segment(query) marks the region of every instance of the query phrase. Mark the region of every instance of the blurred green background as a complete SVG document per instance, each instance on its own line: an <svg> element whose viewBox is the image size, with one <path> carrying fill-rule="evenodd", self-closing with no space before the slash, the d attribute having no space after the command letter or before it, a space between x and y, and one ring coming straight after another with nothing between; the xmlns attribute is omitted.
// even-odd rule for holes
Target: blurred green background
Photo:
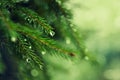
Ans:
<svg viewBox="0 0 120 80"><path fill-rule="evenodd" d="M83 38L84 38L85 42L85 44L87 48L86 50L92 52L91 54L95 55L100 63L104 66L102 68L101 75L105 78L91 79L83 79L85 78L77 79L78 80L120 80L120 0L73 0L75 1L71 0L66 4L68 9L72 9L72 12L74 16L72 21L78 26ZM84 70L85 73L86 71L86 74L90 73L92 77L92 72L96 71L93 67L92 65L92 67L88 65L85 67L84 66L86 65L82 65L85 69L86 67L85 71L84 69L80 68L80 69ZM82 75L79 76L83 77ZM95 72L96 75L97 72ZM96 65L95 67L97 68ZM94 74L93 76L95 76Z"/></svg>

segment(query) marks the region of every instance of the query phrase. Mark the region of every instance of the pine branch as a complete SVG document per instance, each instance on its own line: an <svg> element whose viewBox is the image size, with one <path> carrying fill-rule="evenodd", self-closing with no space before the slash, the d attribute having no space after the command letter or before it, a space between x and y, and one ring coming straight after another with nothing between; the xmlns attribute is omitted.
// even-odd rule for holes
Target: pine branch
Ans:
<svg viewBox="0 0 120 80"><path fill-rule="evenodd" d="M43 63L40 58L36 53L32 47L31 43L27 41L27 39L21 37L18 39L18 43L16 44L19 44L15 46L17 46L17 51L19 54L20 55L24 56L23 57L28 63L32 61L29 60L33 60L39 67L44 65L43 64Z"/></svg>
<svg viewBox="0 0 120 80"><path fill-rule="evenodd" d="M43 65L39 58L30 47L29 45L28 47L28 43L23 42L21 39L16 39L19 38L20 38L20 34L19 34L14 30L18 27L15 27L18 25L12 22L8 20L10 19L6 20L3 16L3 21L7 30L6 31L10 32L6 35L8 35L8 40L10 36L12 42L16 42L18 40L19 41L19 45L18 48L22 48L18 51L20 51L20 53L25 53L23 55L29 56L33 59L31 60L35 60L33 61L35 62L39 65ZM33 32L32 29L31 31ZM21 54L21 55L22 55L23 54Z"/></svg>
<svg viewBox="0 0 120 80"><path fill-rule="evenodd" d="M79 34L77 29L75 28L78 27L71 22L71 19L68 18L68 16L63 15L59 18L61 18L60 21L63 28L59 28L62 30L60 30L62 35L63 35L65 39L66 37L70 38L71 42L74 44L77 49L78 52L76 53L79 53L81 58L84 58L86 55L84 43L81 37L79 35L81 34ZM59 25L58 27L60 27ZM65 32L66 34L64 34ZM66 32L67 32L68 33L66 33Z"/></svg>
<svg viewBox="0 0 120 80"><path fill-rule="evenodd" d="M62 48L59 47L61 46L57 46L57 43L55 41L48 38L44 38L40 36L43 36L39 34L41 33L34 33L38 31L33 30L35 31L33 33L32 30L28 29L30 28L24 27L24 31L22 27L21 29L20 27L15 31L17 31L23 35L26 36L30 38L35 42L38 41L36 42L41 43L39 44L43 46L44 45L45 45L50 48L59 52L65 53L66 54L71 55L71 53L76 53L74 52L76 51L72 52L68 51L70 50L66 50ZM32 32L29 32L30 31ZM34 35L33 36L33 34L34 34ZM75 54L73 54L73 55L74 55Z"/></svg>
<svg viewBox="0 0 120 80"><path fill-rule="evenodd" d="M54 36L54 32L52 27L48 24L47 24L45 20L36 13L33 11L27 8L22 7L18 7L18 9L17 7L15 11L17 15L18 13L18 17L22 20L25 22L23 23L26 23L30 25L31 27L31 24L33 28L38 29L42 32L45 32L47 34L51 34L49 35L53 34Z"/></svg>
<svg viewBox="0 0 120 80"><path fill-rule="evenodd" d="M85 45L84 47L82 39L77 35L79 35L76 30L75 32L73 28L76 28L74 27L75 25L72 26L69 26L70 32L72 33L71 36L73 39L72 38L73 41L80 53L81 58L84 58L86 54L85 51Z"/></svg>
<svg viewBox="0 0 120 80"><path fill-rule="evenodd" d="M71 16L68 10L65 9L61 3L62 2L64 2L63 0L60 2L61 1L55 0L30 0L1 0L0 5L0 41L2 41L7 43L13 50L12 51L12 55L15 56L18 60L18 62L21 61L23 61L21 65L24 67L26 66L23 66L25 61L34 65L36 70L38 70L38 67L43 67L40 74L40 77L44 75L45 79L51 79L47 76L49 76L48 72L47 69L48 71L47 65L48 67L47 61L43 55L46 53L48 54L46 56L53 54L54 56L58 56L59 54L64 55L61 57L66 57L66 54L71 60L71 55L73 58L73 56L77 57L79 54L76 53L80 53L80 56L84 57L84 48L81 41L79 41L78 34L74 32L70 25L72 23L67 19L71 17ZM30 66L28 71L24 69L23 68L23 72L30 73L29 78L24 78L24 80L27 79L34 79L30 77L35 77L34 72L30 71ZM6 51L7 49L6 55L10 53L11 51L12 50L8 50L8 47L5 47ZM70 38L70 41L63 41L67 38L66 37ZM22 74L22 70L21 72L22 76L24 77L28 77L26 73L26 75ZM0 54L4 50L3 47L0 50ZM50 20L54 18L56 19L52 20ZM48 16L52 16L52 18L50 17ZM71 46L72 44L72 47L68 47ZM65 37L64 38L64 39L61 38ZM19 59L18 59L19 57L21 58ZM42 77L41 80L43 80ZM55 38L58 37L60 38ZM61 42L56 42L59 41ZM63 43L66 42L65 44ZM14 57L13 60L14 62ZM21 67L16 67L19 68ZM38 75L39 71L37 74ZM55 34L56 32L56 36ZM1 48L1 44L0 46ZM37 63L37 67L36 65Z"/></svg>

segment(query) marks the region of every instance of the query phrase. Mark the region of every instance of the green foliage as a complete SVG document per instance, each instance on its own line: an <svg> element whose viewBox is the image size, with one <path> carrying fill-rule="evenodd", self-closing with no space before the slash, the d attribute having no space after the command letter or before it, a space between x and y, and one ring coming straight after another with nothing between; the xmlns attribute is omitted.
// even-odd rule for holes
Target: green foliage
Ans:
<svg viewBox="0 0 120 80"><path fill-rule="evenodd" d="M4 68L5 65L5 70L5 71L0 69L0 78L3 80L9 80L7 79L14 80L19 80L20 77L22 77L22 80L39 80L39 79L43 80L47 80L52 79L48 69L49 69L49 59L51 59L47 56L53 56L51 55L57 56L61 56L65 58L66 59L77 60L84 59L86 56L85 47L82 40L78 35L78 33L74 30L75 28L70 19L72 15L71 15L70 11L66 10L63 6L62 2L64 2L64 0L17 0L0 0L0 51L0 55L1 53L0 61L2 65L4 64L4 66L2 66L0 66L0 68ZM7 52L2 49L6 48L4 49L8 51ZM8 75L8 71L10 75L11 73L11 76ZM17 72L16 76L14 74ZM14 68L16 69L14 72ZM46 56L43 55L46 54ZM11 71L8 70L11 69ZM16 65L14 66L11 65ZM32 75L33 77L30 76Z"/></svg>
<svg viewBox="0 0 120 80"><path fill-rule="evenodd" d="M38 15L38 14L31 10L27 8L24 8L20 7L16 10L15 11L16 13L14 14L18 14L18 16L22 19L19 21L23 21L23 23L26 22L26 24L30 24L28 25L30 26L39 30L40 30L41 33L43 31L48 34L51 32L52 32L53 28L48 24L47 24L45 20Z"/></svg>

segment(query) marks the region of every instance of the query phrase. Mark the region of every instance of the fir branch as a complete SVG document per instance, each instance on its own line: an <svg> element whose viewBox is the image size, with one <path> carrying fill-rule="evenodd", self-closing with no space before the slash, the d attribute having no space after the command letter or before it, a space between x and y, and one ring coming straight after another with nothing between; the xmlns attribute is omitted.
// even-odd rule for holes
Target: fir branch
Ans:
<svg viewBox="0 0 120 80"><path fill-rule="evenodd" d="M47 38L42 38L41 36L41 32L39 32L39 31L34 29L34 31L31 27L31 29L25 26L21 26L12 22L8 21L10 22L6 22L6 24L10 25L7 27L12 26L9 28L13 27L15 27L9 30L12 31L17 31L18 33L19 35L19 33L30 38L34 41L36 41L41 44L45 45L52 49L57 51L60 52L67 54L71 56L72 56L76 55L74 53L76 52L71 52L68 50L63 49L58 46L54 46L58 44L54 43L56 42L52 40ZM33 51L29 50L30 49L26 46L27 47L26 49L24 45L22 46L20 46L24 49L23 52L30 54L34 61L37 61L36 63L39 63L41 61L38 61L39 60L36 55L36 58L37 60L35 60L35 55L33 55ZM20 51L22 51L21 49Z"/></svg>
<svg viewBox="0 0 120 80"><path fill-rule="evenodd" d="M16 13L20 15L18 15L22 20L23 18L26 22L27 23L31 25L33 26L31 27L41 30L39 31L44 31L45 33L50 34L51 31L53 31L53 28L48 24L47 24L45 20L36 13L33 11L27 8L21 7L19 7L16 12L18 12Z"/></svg>
<svg viewBox="0 0 120 80"><path fill-rule="evenodd" d="M6 9L4 8L8 9L14 7L15 4L14 3L12 0L0 0L0 8L3 9L3 8Z"/></svg>
<svg viewBox="0 0 120 80"><path fill-rule="evenodd" d="M86 54L85 53L85 45L84 47L83 42L81 38L79 36L78 38L78 33L73 30L72 26L69 26L70 32L72 33L71 36L73 37L73 41L77 48L80 52L82 58L84 58ZM74 26L75 26L75 25L74 24Z"/></svg>
<svg viewBox="0 0 120 80"><path fill-rule="evenodd" d="M75 30L75 25L71 24L70 20L65 17L67 16L61 16L61 24L64 25L62 29L61 27L61 31L63 31L60 33L65 33L67 34L63 34L64 37L69 36L69 37L72 41L75 46L76 46L78 53L80 53L81 58L84 58L86 54L85 53L85 46L83 44L82 40L78 35L77 31L74 31L73 28L73 26ZM68 33L66 33L66 32L67 32Z"/></svg>
<svg viewBox="0 0 120 80"><path fill-rule="evenodd" d="M10 35L11 39L11 41L16 42L16 40L19 41L19 46L17 47L22 49L19 50L20 53L25 53L23 55L29 56L33 59L31 60L35 60L33 61L40 65L44 65L43 64L40 60L39 58L32 49L29 48L28 43L23 42L20 38L21 38L19 33L18 33L14 30L16 30L17 27L18 29L17 24L14 23L8 20L10 19L7 19L7 20L3 17L2 18L6 28L9 33L8 36ZM0 16L4 16L1 14L0 14ZM29 31L30 30L26 31L29 32ZM24 29L26 30L25 27ZM32 29L31 31L33 32ZM30 31L30 33L31 33L31 32ZM21 55L22 55L23 54L21 54Z"/></svg>
<svg viewBox="0 0 120 80"><path fill-rule="evenodd" d="M25 3L29 1L30 0L10 0L14 3L21 3L21 2Z"/></svg>
<svg viewBox="0 0 120 80"><path fill-rule="evenodd" d="M19 26L19 29L18 27L16 31L23 35L28 37L32 39L32 40L36 42L36 40L39 44L40 42L40 45L45 45L50 48L59 52L60 52L70 55L73 53L73 55L76 55L74 53L77 53L75 51L69 52L71 51L63 49L59 46L55 46L57 45L55 41L48 38L45 38L41 37L41 35L37 33L38 34L34 33L37 31L35 29L34 31L26 27L25 27L20 28Z"/></svg>
<svg viewBox="0 0 120 80"><path fill-rule="evenodd" d="M77 37L78 35L73 30L70 26L71 22L67 19L71 17L71 16L68 10L67 11L61 3L63 0L60 1L56 0L32 0L0 0L0 31L4 30L4 32L0 33L0 42L1 40L4 42L3 37L1 37L1 35L6 37L4 39L8 39L5 42L13 49L12 52L13 54L11 55L17 55L17 57L23 57L23 61L25 59L28 63L33 62L33 64L37 64L40 67L43 66L43 73L39 76L46 75L43 77L46 77L47 71L48 70L47 67L48 65L45 58L47 55L45 56L41 55L44 49L49 55L50 53L54 54L54 56L61 54L65 55L61 57L72 56L76 56L75 57L79 55L75 53L81 53L81 56L84 56L84 47L83 49L81 42L78 40L81 39ZM69 37L72 42L70 43L74 45L72 47L76 46L75 50L64 48L63 49L64 42L61 38L61 46L56 40L52 39L56 37L54 37L50 38L48 35L54 36L55 32L53 30L55 29L58 34L58 36L60 40L62 34L64 37ZM33 74L35 73L33 69L30 73L31 73L30 77L34 77L34 79L39 72L35 75ZM4 51L8 50L8 54L12 51L10 49L9 51L6 46L5 48L6 50ZM30 72L24 69L22 70L26 72ZM50 15L54 16L52 18L47 16L52 16ZM47 22L49 22L52 26L50 26ZM50 19L52 19L55 18L54 20L50 21ZM1 50L0 54L2 51L3 48L1 48ZM39 13L39 11L41 12L43 13ZM65 46L69 46L69 45L65 45ZM23 77L27 77L29 76L25 76ZM14 57L13 60L11 61L14 61ZM44 79L48 80L47 78ZM45 18L46 17L46 19L42 19ZM55 27L53 28L52 25L53 26ZM38 67L36 68L37 70L38 68ZM42 77L41 80L43 80ZM7 38L6 36L7 33ZM28 78L23 78L26 79ZM77 51L76 49L77 47Z"/></svg>
<svg viewBox="0 0 120 80"><path fill-rule="evenodd" d="M32 46L30 42L26 41L24 41L24 40L21 36L18 41L19 45L18 43L19 47L18 45L18 50L16 50L20 53L21 53L22 56L26 56L25 59L26 57L27 62L29 62L27 59L30 58L39 66L43 66L43 63L39 57L32 48Z"/></svg>
<svg viewBox="0 0 120 80"><path fill-rule="evenodd" d="M7 18L3 15L2 11L0 11L0 15L3 25L4 23L4 29L3 27L4 31L6 31L8 39L10 36L11 40L12 41L14 41L12 42L16 41L17 34L14 30L14 29L16 25L11 22L8 16Z"/></svg>

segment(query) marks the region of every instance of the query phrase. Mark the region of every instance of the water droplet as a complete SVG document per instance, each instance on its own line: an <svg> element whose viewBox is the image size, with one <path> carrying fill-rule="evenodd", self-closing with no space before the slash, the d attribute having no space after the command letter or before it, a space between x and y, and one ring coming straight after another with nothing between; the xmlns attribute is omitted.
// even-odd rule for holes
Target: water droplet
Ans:
<svg viewBox="0 0 120 80"><path fill-rule="evenodd" d="M89 60L89 57L87 56L85 56L85 60Z"/></svg>
<svg viewBox="0 0 120 80"><path fill-rule="evenodd" d="M31 70L31 75L34 77L38 76L39 73L38 72L36 69L32 69L34 70Z"/></svg>
<svg viewBox="0 0 120 80"><path fill-rule="evenodd" d="M12 38L11 36L11 41L14 42L16 42L17 38L13 36Z"/></svg>
<svg viewBox="0 0 120 80"><path fill-rule="evenodd" d="M29 17L27 20L30 21Z"/></svg>
<svg viewBox="0 0 120 80"><path fill-rule="evenodd" d="M77 32L77 29L73 28L73 31L76 32Z"/></svg>
<svg viewBox="0 0 120 80"><path fill-rule="evenodd" d="M41 65L39 65L40 69L43 70L43 66Z"/></svg>
<svg viewBox="0 0 120 80"><path fill-rule="evenodd" d="M30 16L26 17L25 16L25 20L29 22L30 24L31 18Z"/></svg>
<svg viewBox="0 0 120 80"><path fill-rule="evenodd" d="M29 50L30 49L33 47L29 46Z"/></svg>
<svg viewBox="0 0 120 80"><path fill-rule="evenodd" d="M30 63L31 59L32 58L27 58L26 61L28 63Z"/></svg>
<svg viewBox="0 0 120 80"><path fill-rule="evenodd" d="M44 51L41 52L43 56L44 55L47 53Z"/></svg>
<svg viewBox="0 0 120 80"><path fill-rule="evenodd" d="M53 37L55 34L55 32L54 31L50 31L50 35Z"/></svg>
<svg viewBox="0 0 120 80"><path fill-rule="evenodd" d="M71 42L70 38L67 37L66 40L66 44L70 44Z"/></svg>
<svg viewBox="0 0 120 80"><path fill-rule="evenodd" d="M56 3L57 1L60 6L61 4L61 0L56 0Z"/></svg>
<svg viewBox="0 0 120 80"><path fill-rule="evenodd" d="M24 41L27 41L27 39L24 39Z"/></svg>

